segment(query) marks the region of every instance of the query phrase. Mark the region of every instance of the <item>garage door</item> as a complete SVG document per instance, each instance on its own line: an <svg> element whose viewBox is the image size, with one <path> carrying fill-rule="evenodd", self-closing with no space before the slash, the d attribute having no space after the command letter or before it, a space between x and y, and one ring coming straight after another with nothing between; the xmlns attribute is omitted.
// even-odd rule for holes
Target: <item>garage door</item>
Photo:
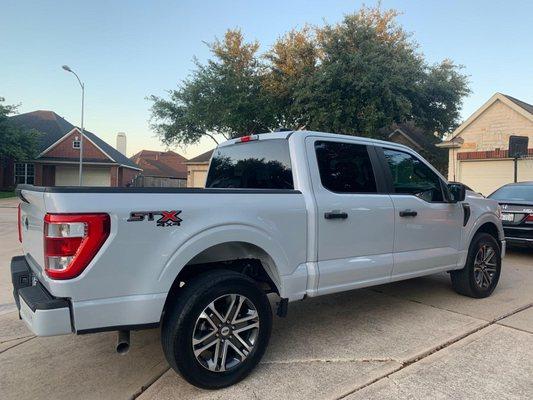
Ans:
<svg viewBox="0 0 533 400"><path fill-rule="evenodd" d="M207 171L195 170L197 171L191 171L193 176L192 177L192 187L197 187L201 188L205 187L206 180L207 176Z"/></svg>
<svg viewBox="0 0 533 400"><path fill-rule="evenodd" d="M457 179L474 190L488 196L495 190L503 185L514 181L514 162L511 160L492 160L488 161L461 161L458 170ZM524 159L518 161L518 181L533 180L533 159Z"/></svg>
<svg viewBox="0 0 533 400"><path fill-rule="evenodd" d="M110 167L88 167L83 167L83 186L110 186ZM55 186L77 186L79 182L79 167L73 166L56 166Z"/></svg>

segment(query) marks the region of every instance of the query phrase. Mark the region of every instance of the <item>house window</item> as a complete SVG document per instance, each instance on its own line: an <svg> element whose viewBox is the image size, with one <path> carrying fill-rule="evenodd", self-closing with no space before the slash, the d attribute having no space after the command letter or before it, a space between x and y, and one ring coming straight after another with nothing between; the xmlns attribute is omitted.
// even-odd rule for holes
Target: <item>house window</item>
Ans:
<svg viewBox="0 0 533 400"><path fill-rule="evenodd" d="M74 140L72 144L73 149L80 149L80 141L78 140Z"/></svg>
<svg viewBox="0 0 533 400"><path fill-rule="evenodd" d="M34 164L30 163L15 163L15 177L14 175L15 184L34 184L35 173L34 168Z"/></svg>

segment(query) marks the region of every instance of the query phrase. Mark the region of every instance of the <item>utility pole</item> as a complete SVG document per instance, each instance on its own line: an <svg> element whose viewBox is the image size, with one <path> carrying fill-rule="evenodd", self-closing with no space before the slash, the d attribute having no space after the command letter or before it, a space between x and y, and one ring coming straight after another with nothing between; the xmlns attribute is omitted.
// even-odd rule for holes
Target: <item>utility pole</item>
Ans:
<svg viewBox="0 0 533 400"><path fill-rule="evenodd" d="M81 106L81 129L80 146L79 151L80 149L79 164L79 186L82 186L83 180L82 176L83 172L83 150L84 128L84 83L80 79L76 73L67 65L63 65L62 67L65 71L70 72L75 75L80 85L82 91Z"/></svg>

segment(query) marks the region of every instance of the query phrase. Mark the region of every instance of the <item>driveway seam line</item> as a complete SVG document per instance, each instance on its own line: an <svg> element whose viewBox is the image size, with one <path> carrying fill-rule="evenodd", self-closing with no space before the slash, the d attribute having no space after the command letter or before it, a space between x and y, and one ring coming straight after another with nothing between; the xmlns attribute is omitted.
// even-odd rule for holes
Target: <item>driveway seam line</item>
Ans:
<svg viewBox="0 0 533 400"><path fill-rule="evenodd" d="M149 380L147 384L140 386L142 387L129 398L131 400L137 399L140 396L147 390L155 383L167 372L172 368L169 365L168 367L164 369L161 373L155 375L153 378Z"/></svg>
<svg viewBox="0 0 533 400"><path fill-rule="evenodd" d="M23 344L26 343L31 340L35 338L35 336L31 336L33 337L28 337L27 339L20 342L15 345L1 351L0 350L0 354L2 354ZM2 343L2 344L9 343L9 342L10 341Z"/></svg>
<svg viewBox="0 0 533 400"><path fill-rule="evenodd" d="M374 363L387 362L396 362L401 364L402 362L398 360L391 358L364 358L360 359L313 359L305 360L307 359L285 360L279 360L265 361L260 364L266 365L289 364L320 363L369 363L376 362Z"/></svg>
<svg viewBox="0 0 533 400"><path fill-rule="evenodd" d="M507 328L511 329L525 333L527 333L531 335L533 335L533 332L523 329L511 326L501 323L497 323L497 325Z"/></svg>
<svg viewBox="0 0 533 400"><path fill-rule="evenodd" d="M391 376L399 371L404 369L458 342L488 327L496 324L502 326L496 322L525 310L533 306L533 303L529 303L501 316L498 317L476 328L446 342L441 345L434 348L434 349L427 351L416 357L404 362L396 369L355 388L349 392L336 398L338 400L343 399L363 389Z"/></svg>
<svg viewBox="0 0 533 400"><path fill-rule="evenodd" d="M12 338L5 340L0 340L0 344L3 344L8 343L13 341L22 339L27 338L32 338L36 336L34 335L23 335L18 337Z"/></svg>

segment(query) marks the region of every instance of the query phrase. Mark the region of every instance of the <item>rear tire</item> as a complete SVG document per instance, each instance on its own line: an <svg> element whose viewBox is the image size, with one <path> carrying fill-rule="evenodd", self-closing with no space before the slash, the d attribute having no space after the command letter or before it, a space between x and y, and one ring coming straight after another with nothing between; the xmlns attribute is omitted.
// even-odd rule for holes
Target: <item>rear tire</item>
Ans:
<svg viewBox="0 0 533 400"><path fill-rule="evenodd" d="M459 294L475 298L484 298L490 296L496 287L498 283L501 271L501 253L499 245L497 241L492 235L485 233L477 233L472 240L469 250L465 267L461 270L453 271L450 273L453 288Z"/></svg>
<svg viewBox="0 0 533 400"><path fill-rule="evenodd" d="M174 370L181 374L190 383L203 389L218 389L232 385L244 379L258 363L264 354L270 337L272 322L272 314L268 298L255 281L243 274L227 270L213 270L202 274L188 282L168 304L163 318L161 332L163 349L167 360Z"/></svg>

